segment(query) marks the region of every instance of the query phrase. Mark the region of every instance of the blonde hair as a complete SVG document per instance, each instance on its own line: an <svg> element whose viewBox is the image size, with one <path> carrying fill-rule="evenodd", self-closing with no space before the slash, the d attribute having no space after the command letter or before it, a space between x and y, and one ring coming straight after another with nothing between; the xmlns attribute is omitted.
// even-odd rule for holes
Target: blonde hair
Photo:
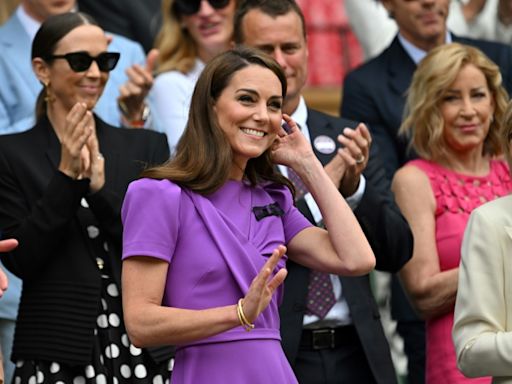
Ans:
<svg viewBox="0 0 512 384"><path fill-rule="evenodd" d="M452 43L437 47L428 53L426 57L421 61L414 74L407 96L403 119L400 129L400 134L411 136L411 145L421 158L438 160L447 156L447 147L443 137L444 121L439 108L443 97L450 86L455 80L462 68L469 64L473 65L484 74L495 107L494 118L491 122L488 134L484 142L484 154L497 155L502 153L499 134L502 126L502 120L508 101L508 95L502 84L502 78L498 66L479 50L473 47L456 43Z"/></svg>
<svg viewBox="0 0 512 384"><path fill-rule="evenodd" d="M196 44L187 30L181 26L180 18L174 5L174 0L163 0L161 9L162 13L162 25L155 41L155 46L159 51L159 58L158 73L175 70L185 73L191 71L194 66L196 58L198 54Z"/></svg>

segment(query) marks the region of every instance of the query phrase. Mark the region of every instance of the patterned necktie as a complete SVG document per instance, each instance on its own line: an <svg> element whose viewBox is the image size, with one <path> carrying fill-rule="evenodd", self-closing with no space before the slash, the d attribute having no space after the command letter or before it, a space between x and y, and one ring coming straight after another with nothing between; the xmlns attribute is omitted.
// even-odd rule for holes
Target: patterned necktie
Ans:
<svg viewBox="0 0 512 384"><path fill-rule="evenodd" d="M311 270L306 304L306 313L309 315L316 315L322 320L335 303L335 299L332 282L328 273ZM300 178L292 168L288 168L288 178L293 183L296 190L296 201L309 192Z"/></svg>

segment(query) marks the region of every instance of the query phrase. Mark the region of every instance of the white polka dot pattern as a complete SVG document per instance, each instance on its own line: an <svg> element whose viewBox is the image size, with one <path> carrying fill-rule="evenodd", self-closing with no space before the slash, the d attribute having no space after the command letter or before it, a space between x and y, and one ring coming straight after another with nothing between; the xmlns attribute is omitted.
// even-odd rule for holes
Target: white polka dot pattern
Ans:
<svg viewBox="0 0 512 384"><path fill-rule="evenodd" d="M127 379L131 377L131 370L129 366L125 364L123 364L120 369L121 375L125 378Z"/></svg>
<svg viewBox="0 0 512 384"><path fill-rule="evenodd" d="M92 239L94 239L99 236L100 231L99 231L98 227L92 225L87 227L88 236Z"/></svg>
<svg viewBox="0 0 512 384"><path fill-rule="evenodd" d="M120 319L118 315L113 313L109 315L109 324L113 327L119 327L120 323Z"/></svg>
<svg viewBox="0 0 512 384"><path fill-rule="evenodd" d="M114 359L118 357L120 353L118 345L112 344L111 345L106 347L105 350L105 356L110 359Z"/></svg>
<svg viewBox="0 0 512 384"><path fill-rule="evenodd" d="M135 368L134 373L135 377L139 378L140 379L144 378L147 376L147 372L145 366L141 364L138 364Z"/></svg>
<svg viewBox="0 0 512 384"><path fill-rule="evenodd" d="M141 349L134 346L135 345L130 345L130 351L131 355L135 356L139 356L142 352L142 350Z"/></svg>
<svg viewBox="0 0 512 384"><path fill-rule="evenodd" d="M108 327L108 323L107 316L105 314L101 314L103 315L98 316L97 321L98 326L101 328L106 328Z"/></svg>
<svg viewBox="0 0 512 384"><path fill-rule="evenodd" d="M94 377L95 375L95 371L93 366L91 365L87 365L85 369L85 377L89 379Z"/></svg>
<svg viewBox="0 0 512 384"><path fill-rule="evenodd" d="M107 288L107 291L110 296L114 297L118 297L119 295L118 289L117 288L115 284L109 284Z"/></svg>

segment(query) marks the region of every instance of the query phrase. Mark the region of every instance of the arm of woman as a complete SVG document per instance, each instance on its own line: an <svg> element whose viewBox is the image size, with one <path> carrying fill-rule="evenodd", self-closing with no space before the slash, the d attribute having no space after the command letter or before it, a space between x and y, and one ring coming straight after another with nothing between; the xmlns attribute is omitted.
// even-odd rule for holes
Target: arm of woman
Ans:
<svg viewBox="0 0 512 384"><path fill-rule="evenodd" d="M466 229L462 247L462 258L460 266L459 282L454 319L453 338L457 354L458 367L468 377L487 376L512 376L512 332L507 326L507 319L510 313L510 303L507 299L510 292L507 271L511 269L507 266L512 249L512 229L499 225L496 218L504 215L494 211L492 217L488 210L477 209L471 216ZM509 211L501 210L507 215Z"/></svg>
<svg viewBox="0 0 512 384"><path fill-rule="evenodd" d="M143 347L184 344L212 336L241 325L237 312L237 304L220 307L198 310L192 310L161 306L166 283L168 265L166 261L148 257L129 257L123 261L122 282L124 319L130 339L136 346ZM271 273L286 250L285 246L280 246L274 251L251 284L247 293L242 302L243 313L252 324L257 317L268 305L276 288L283 282L286 276L286 269L281 269L271 278Z"/></svg>
<svg viewBox="0 0 512 384"><path fill-rule="evenodd" d="M2 260L7 268L21 278L28 279L37 276L48 260L55 255L55 250L65 242L69 233L68 229L80 204L82 197L86 195L90 181L74 179L79 175L81 167L80 150L89 135L87 128L88 120L85 107L77 104L68 117L68 135L61 149L61 160L58 171L53 174L47 172L43 174L40 167L33 163L27 164L27 160L19 155L19 148L5 148L0 151L0 213L0 226L4 232L4 236L17 239L21 245L9 253L2 255ZM33 148L41 143L28 144L22 148ZM34 192L33 188L41 188L41 193Z"/></svg>
<svg viewBox="0 0 512 384"><path fill-rule="evenodd" d="M458 268L445 271L440 271L439 257L437 251L435 235L435 199L428 178L424 172L414 166L406 166L397 171L391 187L398 205L409 224L413 234L414 242L412 259L400 270L400 278L412 302L419 313L425 318L434 317L448 312L453 309L457 287Z"/></svg>
<svg viewBox="0 0 512 384"><path fill-rule="evenodd" d="M296 125L288 116L284 115L285 120L291 127L291 134L279 137L273 149L273 155L274 161L291 167L299 175L313 197L322 214L325 226L328 230L316 227L310 227L301 231L288 242L288 256L294 261L311 269L343 275L362 275L367 273L375 266L375 258L370 246L359 224L352 211L314 154L309 144Z"/></svg>

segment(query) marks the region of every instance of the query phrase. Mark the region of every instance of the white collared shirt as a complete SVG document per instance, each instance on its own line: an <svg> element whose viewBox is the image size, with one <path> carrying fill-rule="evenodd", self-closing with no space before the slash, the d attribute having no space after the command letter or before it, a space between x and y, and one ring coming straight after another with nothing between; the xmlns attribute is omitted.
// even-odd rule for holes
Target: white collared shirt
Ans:
<svg viewBox="0 0 512 384"><path fill-rule="evenodd" d="M40 22L34 19L29 15L26 12L22 5L19 5L16 10L16 14L22 26L29 36L32 42L41 24Z"/></svg>
<svg viewBox="0 0 512 384"><path fill-rule="evenodd" d="M399 32L398 38L402 46L407 53L411 58L417 66L421 60L429 53L417 47L410 42ZM451 35L448 31L446 32L445 43L447 44L452 43L452 39Z"/></svg>

